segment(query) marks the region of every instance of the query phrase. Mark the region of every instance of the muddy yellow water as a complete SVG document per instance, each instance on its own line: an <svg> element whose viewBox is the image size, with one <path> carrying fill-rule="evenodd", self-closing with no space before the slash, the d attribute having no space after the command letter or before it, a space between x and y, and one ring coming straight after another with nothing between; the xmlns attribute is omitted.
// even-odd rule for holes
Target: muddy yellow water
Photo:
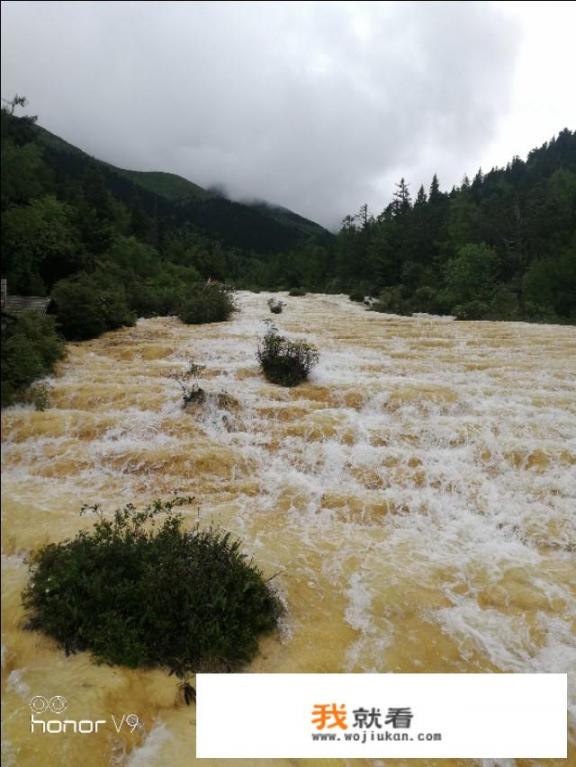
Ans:
<svg viewBox="0 0 576 767"><path fill-rule="evenodd" d="M573 328L509 323L462 323L431 317L404 318L375 314L339 296L285 297L286 310L274 318L279 330L310 339L320 348L321 360L308 383L290 391L265 383L258 371L254 350L269 317L265 294L242 293L239 312L231 322L200 327L184 326L173 318L150 319L84 344L72 344L51 385L51 408L39 413L30 406L13 407L3 413L4 465L3 611L4 754L13 766L183 767L193 763L195 710L180 701L174 680L162 672L139 672L94 665L85 653L67 658L47 637L23 631L20 593L27 580L26 554L43 543L68 538L93 521L78 514L82 503L100 503L109 510L129 501L142 502L177 491L195 496L197 504L185 513L191 523L216 524L243 538L246 550L273 580L286 606L281 633L263 641L252 672L562 672L576 669L576 334ZM35 695L67 697L69 717L100 719L136 712L144 724L133 733L108 728L97 734L30 735L29 699ZM205 408L184 412L172 373L186 369L191 361L205 366L199 382L211 396ZM473 760L422 760L420 764L473 765ZM238 401L235 407L216 396L224 390ZM483 762L520 767L534 761ZM409 764L401 760L386 760L385 765Z"/></svg>

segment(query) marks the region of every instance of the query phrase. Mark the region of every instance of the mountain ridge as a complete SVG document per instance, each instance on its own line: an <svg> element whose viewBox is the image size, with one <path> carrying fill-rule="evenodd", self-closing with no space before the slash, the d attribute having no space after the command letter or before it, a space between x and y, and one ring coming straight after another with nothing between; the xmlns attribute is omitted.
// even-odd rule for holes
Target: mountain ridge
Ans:
<svg viewBox="0 0 576 767"><path fill-rule="evenodd" d="M69 165L95 163L106 175L112 192L121 198L129 199L131 190L117 180L127 182L137 190L140 198L152 195L156 198L155 204L149 197L147 206L155 215L163 214L175 220L179 226L189 222L204 234L222 240L226 245L260 253L279 252L293 248L309 237L318 238L325 241L334 236L319 224L285 207L266 201L240 202L210 191L178 174L165 171L140 171L122 168L93 156L40 125L35 124L33 129L44 151L45 157L53 166L58 166L61 159L67 157ZM117 176L115 180L110 178L110 174Z"/></svg>

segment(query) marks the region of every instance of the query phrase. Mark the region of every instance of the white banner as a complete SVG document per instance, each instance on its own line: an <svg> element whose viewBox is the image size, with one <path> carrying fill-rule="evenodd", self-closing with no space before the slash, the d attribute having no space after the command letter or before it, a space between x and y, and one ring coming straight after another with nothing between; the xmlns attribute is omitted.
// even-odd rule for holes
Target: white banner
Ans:
<svg viewBox="0 0 576 767"><path fill-rule="evenodd" d="M567 758L567 674L490 674L198 674L197 679L197 758L422 758Z"/></svg>

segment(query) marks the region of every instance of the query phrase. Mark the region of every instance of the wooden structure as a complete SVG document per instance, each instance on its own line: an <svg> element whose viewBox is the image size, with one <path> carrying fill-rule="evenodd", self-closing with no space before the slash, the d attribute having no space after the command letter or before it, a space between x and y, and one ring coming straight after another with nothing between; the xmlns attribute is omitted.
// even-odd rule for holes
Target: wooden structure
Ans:
<svg viewBox="0 0 576 767"><path fill-rule="evenodd" d="M32 311L44 314L46 313L51 299L48 297L8 295L7 283L7 279L1 279L1 309L2 315L7 315L11 317L15 317L27 311Z"/></svg>

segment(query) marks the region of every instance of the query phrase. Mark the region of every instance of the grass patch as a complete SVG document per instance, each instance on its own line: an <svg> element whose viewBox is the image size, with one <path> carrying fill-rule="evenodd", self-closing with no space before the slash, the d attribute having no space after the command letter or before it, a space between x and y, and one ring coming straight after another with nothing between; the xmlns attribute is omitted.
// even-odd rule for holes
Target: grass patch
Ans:
<svg viewBox="0 0 576 767"><path fill-rule="evenodd" d="M107 518L97 507L86 507L99 515L92 529L80 532L74 539L45 545L31 559L31 578L23 594L28 629L41 631L54 639L66 652L89 651L98 662L129 667L164 667L180 677L199 671L227 671L240 668L257 654L259 636L276 628L281 606L259 569L241 553L241 543L229 534L195 527L186 531L178 507L193 502L192 498L177 498L165 502L158 500L139 512L131 503Z"/></svg>

